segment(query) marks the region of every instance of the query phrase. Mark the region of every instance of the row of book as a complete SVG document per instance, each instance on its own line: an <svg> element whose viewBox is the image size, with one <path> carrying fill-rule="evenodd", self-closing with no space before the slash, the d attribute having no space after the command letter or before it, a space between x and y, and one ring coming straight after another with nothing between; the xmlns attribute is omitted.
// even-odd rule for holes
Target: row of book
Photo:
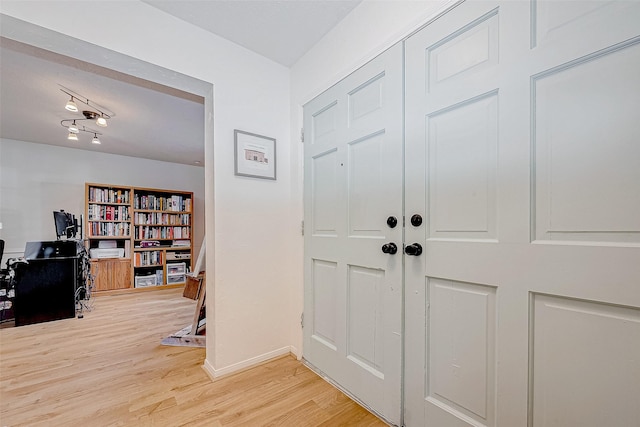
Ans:
<svg viewBox="0 0 640 427"><path fill-rule="evenodd" d="M130 234L130 224L125 222L121 223L97 222L91 222L89 229L89 236L121 237L128 237Z"/></svg>
<svg viewBox="0 0 640 427"><path fill-rule="evenodd" d="M157 196L151 194L145 195L135 194L134 201L134 208L137 209L158 210L163 211L186 212L191 212L191 198L186 198L179 195L173 195L169 197Z"/></svg>
<svg viewBox="0 0 640 427"><path fill-rule="evenodd" d="M129 206L112 206L106 205L90 204L88 208L88 220L105 220L128 221L130 217L129 216Z"/></svg>
<svg viewBox="0 0 640 427"><path fill-rule="evenodd" d="M171 214L155 212L153 213L145 213L139 212L134 215L136 225L137 224L151 224L174 225L190 225L190 214Z"/></svg>
<svg viewBox="0 0 640 427"><path fill-rule="evenodd" d="M134 252L134 266L138 267L143 266L155 265L159 265L163 263L163 251L145 251L143 252Z"/></svg>
<svg viewBox="0 0 640 427"><path fill-rule="evenodd" d="M137 239L186 239L190 238L190 227L181 227L177 226L173 227L169 226L135 226L135 235Z"/></svg>
<svg viewBox="0 0 640 427"><path fill-rule="evenodd" d="M118 189L104 188L89 187L89 202L108 203L123 203L127 204L130 203L130 191Z"/></svg>

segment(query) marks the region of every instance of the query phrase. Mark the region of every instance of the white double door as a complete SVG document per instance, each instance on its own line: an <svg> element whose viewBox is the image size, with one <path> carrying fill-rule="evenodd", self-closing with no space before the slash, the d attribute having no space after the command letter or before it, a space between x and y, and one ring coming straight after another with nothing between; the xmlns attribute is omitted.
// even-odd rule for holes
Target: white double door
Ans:
<svg viewBox="0 0 640 427"><path fill-rule="evenodd" d="M399 423L401 414L402 318L402 206L403 202L402 101L402 47L400 43L305 106L305 274L304 357L310 363L371 408L392 422Z"/></svg>
<svg viewBox="0 0 640 427"><path fill-rule="evenodd" d="M640 6L639 2L469 1L458 6L305 106L305 224L305 301L304 358L391 423L412 426L640 426L640 142ZM399 248L395 255L382 252L383 245L392 242ZM385 223L390 215L399 219L395 229Z"/></svg>

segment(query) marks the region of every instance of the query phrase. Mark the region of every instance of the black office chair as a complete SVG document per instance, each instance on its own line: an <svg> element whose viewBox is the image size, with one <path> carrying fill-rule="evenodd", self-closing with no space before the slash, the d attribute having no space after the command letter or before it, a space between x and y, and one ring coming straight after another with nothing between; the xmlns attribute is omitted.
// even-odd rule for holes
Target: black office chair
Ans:
<svg viewBox="0 0 640 427"><path fill-rule="evenodd" d="M4 280L6 281L3 285L3 289L15 275L16 268L20 266L29 263L23 258L11 258L7 260L4 268L1 264L0 266L0 280ZM4 253L5 241L0 238L0 264Z"/></svg>
<svg viewBox="0 0 640 427"><path fill-rule="evenodd" d="M7 269L3 268L3 267L1 264L3 256L5 244L5 241L1 239L0 240L0 277L4 278L5 275L9 273L8 272Z"/></svg>
<svg viewBox="0 0 640 427"><path fill-rule="evenodd" d="M5 300L8 299L4 295L7 295L7 289L9 285L9 279L8 270L3 268L0 264L0 287L3 291L3 295L2 301L3 306L0 310L0 323L4 323L5 319L9 320L8 319L10 315L12 317L12 311L9 315L8 310L4 309ZM4 251L5 241L0 238L0 262L1 264Z"/></svg>
<svg viewBox="0 0 640 427"><path fill-rule="evenodd" d="M0 239L0 280L2 289L6 289L9 280L8 261L6 267L2 265L1 264L3 256L5 244L4 240Z"/></svg>

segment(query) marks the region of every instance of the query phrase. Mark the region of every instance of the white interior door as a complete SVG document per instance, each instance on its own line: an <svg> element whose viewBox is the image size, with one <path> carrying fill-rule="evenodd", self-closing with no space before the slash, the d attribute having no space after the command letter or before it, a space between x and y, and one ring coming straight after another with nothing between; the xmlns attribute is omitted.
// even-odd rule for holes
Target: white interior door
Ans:
<svg viewBox="0 0 640 427"><path fill-rule="evenodd" d="M304 359L389 422L399 424L401 416L402 236L402 193L403 189L402 160L402 45L396 45L304 106L305 148L305 270ZM394 217L398 222L393 228L387 224L388 217ZM397 253L393 253L391 242L397 246Z"/></svg>
<svg viewBox="0 0 640 427"><path fill-rule="evenodd" d="M424 250L420 256L406 256L406 287L405 422L407 426L552 426L565 427L640 426L640 2L631 1L530 1L499 2L466 1L413 36L406 42L406 216L421 215L424 220L420 226L406 225L406 243L419 243Z"/></svg>

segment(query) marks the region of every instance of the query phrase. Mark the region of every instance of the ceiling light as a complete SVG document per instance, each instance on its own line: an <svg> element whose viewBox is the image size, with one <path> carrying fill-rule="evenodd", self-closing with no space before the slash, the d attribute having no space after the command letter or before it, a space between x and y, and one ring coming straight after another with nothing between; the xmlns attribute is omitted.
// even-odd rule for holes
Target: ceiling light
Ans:
<svg viewBox="0 0 640 427"><path fill-rule="evenodd" d="M72 118L64 119L60 122L62 126L68 129L69 135L68 140L78 141L78 135L82 132L95 134L92 140L92 144L102 144L98 136L103 134L97 130L82 125L75 124L82 121L91 120L101 127L107 127L109 118L110 119L116 115L106 108L98 105L74 91L61 86L61 91L71 97L65 108L70 111L78 112L76 101L85 105L89 108L81 110L83 118Z"/></svg>
<svg viewBox="0 0 640 427"><path fill-rule="evenodd" d="M80 131L76 124L76 122L77 121L73 120L73 123L69 125L68 129L70 133L72 133L76 134Z"/></svg>
<svg viewBox="0 0 640 427"><path fill-rule="evenodd" d="M99 114L93 111L87 110L81 112L85 116L86 120L95 120L95 123L99 126L103 127L107 127L107 121L104 115L103 114Z"/></svg>
<svg viewBox="0 0 640 427"><path fill-rule="evenodd" d="M78 135L82 132L95 134L92 140L92 143L97 144L101 144L101 142L97 136L102 135L100 132L94 129L88 128L85 126L80 126L76 125L76 120L88 120L86 119L65 119L61 121L61 125L66 128L67 128L69 132L68 137L69 140L78 141Z"/></svg>
<svg viewBox="0 0 640 427"><path fill-rule="evenodd" d="M73 99L74 99L72 95L71 98L67 103L66 102L65 109L72 112L76 112L78 111L78 107L77 106Z"/></svg>

